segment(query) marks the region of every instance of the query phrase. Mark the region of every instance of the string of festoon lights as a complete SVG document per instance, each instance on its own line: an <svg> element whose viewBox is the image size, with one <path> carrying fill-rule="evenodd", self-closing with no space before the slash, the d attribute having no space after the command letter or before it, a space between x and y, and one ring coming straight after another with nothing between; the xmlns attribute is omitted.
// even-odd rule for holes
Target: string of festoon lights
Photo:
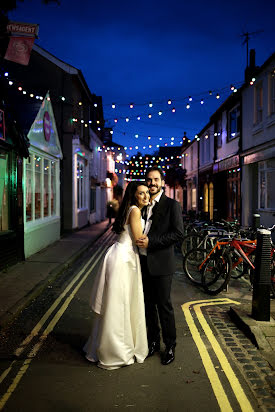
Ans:
<svg viewBox="0 0 275 412"><path fill-rule="evenodd" d="M238 88L243 82L236 82L234 85L226 86L220 89L212 90L195 94L176 99L164 99L157 101L150 101L147 103L121 103L103 104L104 108L110 108L116 112L121 108L128 107L131 112L135 108L150 108L152 112L125 116L114 116L109 118L105 118L104 121L110 121L116 124L121 120L127 123L133 120L151 119L156 116L161 116L164 114L169 112L176 113L176 104L181 105L183 104L188 111L194 103L199 103L200 105L204 105L207 99L206 94L210 97L214 97L219 100L223 94L230 92L235 94L238 90ZM11 77L8 72L5 72L0 75L5 78L9 86L16 88L22 94L32 99L43 100L44 97L32 90L27 90L22 83ZM54 96L51 92L51 97L47 98L56 102L61 102L75 106L83 107L83 109L92 107L89 105L84 105L82 101L76 101L65 96ZM83 123L87 128L89 124L95 123L95 121L88 119L84 119L80 117L73 117L71 120L76 123L78 122ZM161 110L157 109L155 113L153 108L160 104L166 104L165 108ZM98 126L98 130L101 130L100 120L96 120ZM249 84L253 85L256 79L252 78ZM98 108L98 103L93 103L94 108Z"/></svg>

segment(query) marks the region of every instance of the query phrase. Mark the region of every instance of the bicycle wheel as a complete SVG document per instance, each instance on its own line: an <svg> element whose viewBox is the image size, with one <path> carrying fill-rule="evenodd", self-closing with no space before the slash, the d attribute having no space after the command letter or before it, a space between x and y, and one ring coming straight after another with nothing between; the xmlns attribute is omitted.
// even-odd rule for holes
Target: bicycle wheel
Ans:
<svg viewBox="0 0 275 412"><path fill-rule="evenodd" d="M215 295L222 291L226 287L229 282L231 273L232 263L230 255L225 251L221 254L217 253L210 256L207 260L203 268L202 275L202 285L206 292L211 295Z"/></svg>
<svg viewBox="0 0 275 412"><path fill-rule="evenodd" d="M209 252L205 249L199 249L195 248L186 253L186 254L183 260L183 268L184 272L189 279L194 283L197 284L201 284L201 278L203 269L199 269L201 262L203 262Z"/></svg>
<svg viewBox="0 0 275 412"><path fill-rule="evenodd" d="M198 248L200 243L201 243L203 238L202 237L200 234L192 234L185 236L182 241L181 250L183 256L185 256L188 251L195 248Z"/></svg>

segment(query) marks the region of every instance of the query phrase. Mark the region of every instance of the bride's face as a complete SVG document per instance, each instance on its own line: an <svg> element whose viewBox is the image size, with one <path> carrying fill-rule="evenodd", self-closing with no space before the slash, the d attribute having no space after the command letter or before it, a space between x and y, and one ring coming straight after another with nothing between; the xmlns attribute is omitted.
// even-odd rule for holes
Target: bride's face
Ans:
<svg viewBox="0 0 275 412"><path fill-rule="evenodd" d="M140 209L149 204L150 195L149 194L149 190L147 186L141 185L137 187L137 190L135 194L135 197L137 201L137 205Z"/></svg>

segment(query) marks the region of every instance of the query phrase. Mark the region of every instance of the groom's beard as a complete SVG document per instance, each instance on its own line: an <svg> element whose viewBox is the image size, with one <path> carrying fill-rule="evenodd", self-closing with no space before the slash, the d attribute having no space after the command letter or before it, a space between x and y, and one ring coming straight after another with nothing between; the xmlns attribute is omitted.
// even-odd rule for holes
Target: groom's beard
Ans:
<svg viewBox="0 0 275 412"><path fill-rule="evenodd" d="M153 196L157 195L159 192L160 194L160 192L162 188L160 185L160 187L156 186L149 186L150 198ZM158 189L152 193L151 193L150 189L153 188Z"/></svg>

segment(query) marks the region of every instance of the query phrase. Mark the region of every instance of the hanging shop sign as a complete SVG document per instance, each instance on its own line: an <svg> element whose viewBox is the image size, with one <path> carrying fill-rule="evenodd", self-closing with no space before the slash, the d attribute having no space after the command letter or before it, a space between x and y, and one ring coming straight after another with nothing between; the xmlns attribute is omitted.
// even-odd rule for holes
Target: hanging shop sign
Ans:
<svg viewBox="0 0 275 412"><path fill-rule="evenodd" d="M0 110L0 139L5 140L5 122L4 111L2 110Z"/></svg>
<svg viewBox="0 0 275 412"><path fill-rule="evenodd" d="M4 57L5 59L24 65L28 65L34 41L38 34L39 25L35 24L21 23L14 22L10 22L7 26L7 30L10 36L8 47Z"/></svg>

